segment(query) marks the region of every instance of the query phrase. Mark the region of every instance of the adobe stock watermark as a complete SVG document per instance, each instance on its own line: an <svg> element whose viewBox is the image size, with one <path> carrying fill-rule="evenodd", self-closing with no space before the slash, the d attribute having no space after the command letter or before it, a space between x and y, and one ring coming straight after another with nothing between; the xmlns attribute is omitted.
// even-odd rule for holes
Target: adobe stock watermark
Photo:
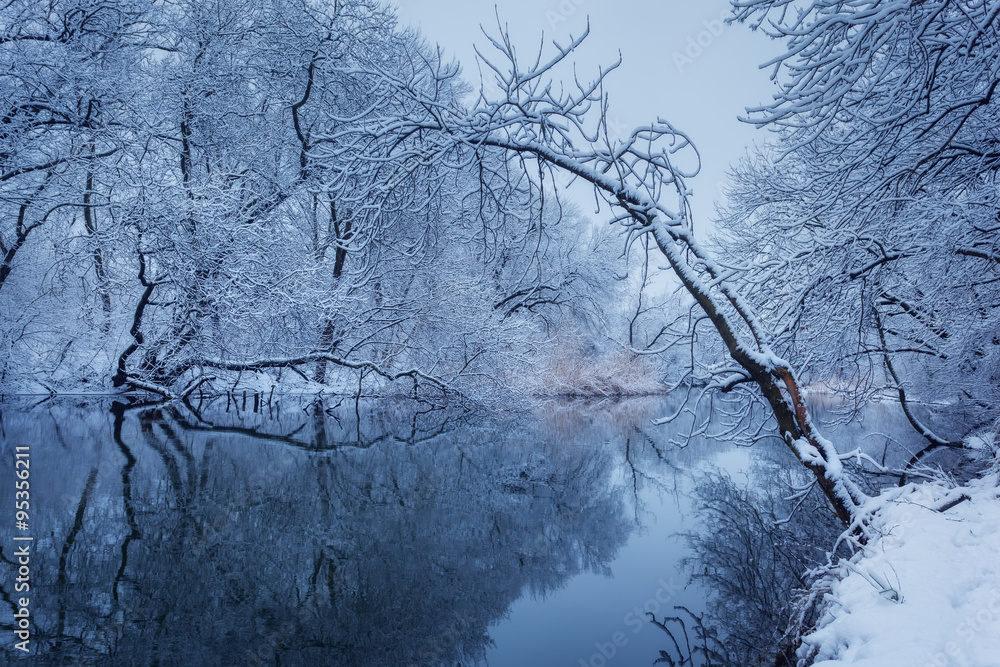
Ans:
<svg viewBox="0 0 1000 667"><path fill-rule="evenodd" d="M562 0L554 9L546 10L545 15L550 27L554 28L558 25L566 22L578 11L580 7L586 4L589 0Z"/></svg>
<svg viewBox="0 0 1000 667"><path fill-rule="evenodd" d="M954 632L956 636L943 647L944 650L930 656L924 667L949 667L953 665L971 665L970 658L966 653L964 648L973 644L982 633L995 633L998 619L1000 619L1000 587L994 587L990 592L990 600L976 612L968 614L964 620L958 625Z"/></svg>
<svg viewBox="0 0 1000 667"><path fill-rule="evenodd" d="M694 64L718 39L725 31L728 26L726 20L730 14L730 10L726 9L719 14L718 18L702 21L703 30L692 36L688 36L685 48L680 51L674 51L672 55L674 63L678 73L683 73L686 68Z"/></svg>
<svg viewBox="0 0 1000 667"><path fill-rule="evenodd" d="M33 538L31 527L34 515L31 505L31 450L30 445L19 445L14 448L15 493L12 499L14 508L14 523L18 532L13 536L14 546L13 558L10 562L15 568L15 578L13 584L14 595L7 598L7 602L14 608L13 632L17 640L14 645L17 650L27 654L31 652L30 647L32 639L32 619L31 602Z"/></svg>
<svg viewBox="0 0 1000 667"><path fill-rule="evenodd" d="M967 653L968 647L974 645L983 633L995 634L1000 620L1000 586L993 586L989 591L988 597L979 608L969 612L964 618L952 631L945 644L937 652L928 656L922 667L954 667L971 664L971 658ZM889 549L898 547L904 543L910 529L918 525L917 517L912 513L905 513L899 522L892 526L881 540L882 549Z"/></svg>
<svg viewBox="0 0 1000 667"><path fill-rule="evenodd" d="M642 605L634 608L625 615L622 620L623 625L631 631L631 635L627 634L625 630L618 630L611 635L608 641L595 643L596 651L588 659L580 658L578 667L604 667L612 661L622 648L626 646L634 636L649 624L644 617L649 613L656 614L676 596L684 588L671 577L667 583L661 579L656 583L660 585L653 596Z"/></svg>

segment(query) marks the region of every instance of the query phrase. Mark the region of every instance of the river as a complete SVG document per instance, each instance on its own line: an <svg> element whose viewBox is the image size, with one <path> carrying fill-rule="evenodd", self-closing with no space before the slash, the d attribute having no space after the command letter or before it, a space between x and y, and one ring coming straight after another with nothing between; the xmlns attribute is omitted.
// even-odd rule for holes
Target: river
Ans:
<svg viewBox="0 0 1000 667"><path fill-rule="evenodd" d="M677 604L702 615L712 579L689 580L691 571L710 573L685 535L718 528L702 515L714 483L723 478L735 488L775 483L772 472L796 468L779 443L765 441L749 450L708 432L689 437L689 422L654 427L651 420L677 407L665 399L544 404L527 413L483 414L405 400L337 401L289 397L234 402L224 397L196 405L141 406L64 397L54 399L8 398L1 403L0 538L4 569L0 623L5 655L40 664L189 665L489 665L493 667L650 665L672 641L651 619L678 614ZM15 451L30 452L30 503L24 525L15 518ZM14 648L20 598L28 598L30 654ZM31 542L27 593L17 587L15 546ZM887 429L900 432L900 419L893 415Z"/></svg>

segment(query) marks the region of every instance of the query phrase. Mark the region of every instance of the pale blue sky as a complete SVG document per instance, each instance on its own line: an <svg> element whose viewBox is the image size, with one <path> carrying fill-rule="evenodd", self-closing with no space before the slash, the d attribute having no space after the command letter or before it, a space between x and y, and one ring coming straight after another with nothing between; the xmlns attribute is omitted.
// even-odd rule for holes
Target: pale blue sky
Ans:
<svg viewBox="0 0 1000 667"><path fill-rule="evenodd" d="M418 27L428 40L439 44L462 63L468 77L478 77L472 44L486 45L479 24L496 33L495 7L524 53L536 48L543 31L547 40L564 41L569 34L580 35L590 18L591 32L589 42L576 58L582 75L596 71L597 66L615 61L620 50L624 63L610 80L611 117L628 128L662 117L690 135L702 153L703 173L693 181L695 217L703 223L710 217L728 166L743 154L749 142L763 140L766 134L736 120L746 107L771 100L772 83L758 65L779 53L780 44L741 25L723 25L719 19L728 14L729 0L684 1L680 0L500 0L496 3L478 0L398 0L401 22Z"/></svg>

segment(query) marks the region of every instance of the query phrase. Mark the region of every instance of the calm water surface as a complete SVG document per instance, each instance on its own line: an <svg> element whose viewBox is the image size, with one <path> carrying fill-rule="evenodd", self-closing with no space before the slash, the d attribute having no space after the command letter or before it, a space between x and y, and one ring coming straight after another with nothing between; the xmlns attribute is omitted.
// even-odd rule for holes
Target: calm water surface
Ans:
<svg viewBox="0 0 1000 667"><path fill-rule="evenodd" d="M698 525L691 489L701 475L720 469L744 478L765 447L746 450L706 436L676 447L683 426L653 427L650 421L675 406L653 400L548 406L532 415L482 416L401 401L338 404L286 398L261 407L217 401L199 406L129 407L108 401L6 399L0 406L0 568L0 628L4 659L46 664L187 665L475 665L508 666L651 665L668 640L646 615L672 613L675 604L702 611L705 592L690 585L678 562L690 554L681 533ZM30 508L26 530L14 516L15 452L30 452ZM29 597L30 653L27 658L15 647L15 615L21 596ZM30 543L29 593L17 592L15 548Z"/></svg>

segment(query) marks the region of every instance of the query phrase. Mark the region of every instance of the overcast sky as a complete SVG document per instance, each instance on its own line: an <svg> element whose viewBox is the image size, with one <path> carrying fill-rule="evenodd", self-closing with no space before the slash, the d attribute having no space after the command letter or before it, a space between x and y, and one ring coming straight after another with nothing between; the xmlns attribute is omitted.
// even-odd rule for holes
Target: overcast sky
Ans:
<svg viewBox="0 0 1000 667"><path fill-rule="evenodd" d="M759 65L779 53L780 44L742 25L725 25L719 20L729 13L729 0L500 0L496 3L480 0L397 0L402 25L416 26L430 42L438 43L462 64L468 79L479 79L472 45L486 46L480 25L496 34L495 7L523 52L536 47L543 32L547 40L564 41L570 34L579 35L590 20L591 36L575 60L581 65L581 75L595 71L598 65L615 62L620 51L624 63L609 79L610 118L628 129L662 117L690 135L702 154L703 173L693 181L695 218L703 222L710 217L728 166L744 154L748 143L763 140L767 134L737 120L747 107L771 100L773 85Z"/></svg>

